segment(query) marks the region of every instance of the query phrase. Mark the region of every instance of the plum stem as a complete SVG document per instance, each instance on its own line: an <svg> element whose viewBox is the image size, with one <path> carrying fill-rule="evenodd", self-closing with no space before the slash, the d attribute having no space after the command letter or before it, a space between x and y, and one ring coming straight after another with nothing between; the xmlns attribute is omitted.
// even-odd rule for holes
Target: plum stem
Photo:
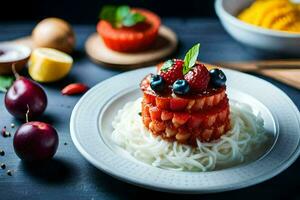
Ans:
<svg viewBox="0 0 300 200"><path fill-rule="evenodd" d="M17 79L21 76L17 73L15 66L15 63L13 63L12 66L12 71L16 79Z"/></svg>
<svg viewBox="0 0 300 200"><path fill-rule="evenodd" d="M29 105L27 104L26 118L26 123L30 122L29 121Z"/></svg>

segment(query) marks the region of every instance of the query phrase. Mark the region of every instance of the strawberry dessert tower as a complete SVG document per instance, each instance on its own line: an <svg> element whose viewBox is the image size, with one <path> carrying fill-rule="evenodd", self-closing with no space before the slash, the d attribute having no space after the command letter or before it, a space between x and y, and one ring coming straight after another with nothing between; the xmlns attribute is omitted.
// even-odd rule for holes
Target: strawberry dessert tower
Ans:
<svg viewBox="0 0 300 200"><path fill-rule="evenodd" d="M190 49L183 60L177 59L168 60L158 67L156 75L152 74L147 75L141 82L140 87L143 93L142 108L142 120L144 125L156 136L160 136L164 139L170 141L177 141L184 144L195 146L197 140L204 142L208 142L218 139L230 129L229 106L229 102L226 93L226 77L222 70L216 68L209 71L203 64L196 62L199 50L200 44L196 44L192 49Z"/></svg>

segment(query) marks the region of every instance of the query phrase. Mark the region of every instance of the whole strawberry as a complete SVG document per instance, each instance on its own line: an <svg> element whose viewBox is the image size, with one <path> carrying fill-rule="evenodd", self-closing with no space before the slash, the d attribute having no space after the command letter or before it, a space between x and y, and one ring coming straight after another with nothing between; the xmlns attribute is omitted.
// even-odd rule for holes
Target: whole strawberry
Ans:
<svg viewBox="0 0 300 200"><path fill-rule="evenodd" d="M183 61L178 59L173 59L165 62L160 69L158 73L164 80L167 84L168 85L172 85L175 81L179 79L183 79L183 75L182 71L183 67Z"/></svg>
<svg viewBox="0 0 300 200"><path fill-rule="evenodd" d="M210 76L209 72L206 67L202 64L196 63L195 66L190 69L184 76L184 78L188 83L191 89L191 91L195 93L205 91L207 88L208 84L210 80Z"/></svg>

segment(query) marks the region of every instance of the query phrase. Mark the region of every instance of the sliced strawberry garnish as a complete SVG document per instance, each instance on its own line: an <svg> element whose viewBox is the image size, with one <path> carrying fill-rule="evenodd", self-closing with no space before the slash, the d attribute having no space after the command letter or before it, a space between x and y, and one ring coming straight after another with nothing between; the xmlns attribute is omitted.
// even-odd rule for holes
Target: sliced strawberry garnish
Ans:
<svg viewBox="0 0 300 200"><path fill-rule="evenodd" d="M180 98L171 98L170 101L170 109L174 111L179 111L184 110L187 106L189 102L189 100Z"/></svg>
<svg viewBox="0 0 300 200"><path fill-rule="evenodd" d="M190 114L185 112L180 112L182 113L174 113L174 115L172 121L174 125L182 125L186 123L189 119L190 118Z"/></svg>
<svg viewBox="0 0 300 200"><path fill-rule="evenodd" d="M208 71L206 67L203 64L197 63L191 70L184 75L184 79L188 82L192 92L194 93L198 93L206 90L207 87L210 80L210 76Z"/></svg>
<svg viewBox="0 0 300 200"><path fill-rule="evenodd" d="M166 109L167 111L170 107L170 102L169 98L164 97L160 97L158 96L155 98L156 106L161 109Z"/></svg>
<svg viewBox="0 0 300 200"><path fill-rule="evenodd" d="M151 119L152 121L157 120L161 120L161 110L159 108L155 107L151 107L149 110Z"/></svg>
<svg viewBox="0 0 300 200"><path fill-rule="evenodd" d="M161 67L159 72L157 73L161 76L162 76L165 81L168 85L172 85L175 81L179 79L183 79L183 75L182 71L183 67L183 61L178 59L172 59L174 60L169 60L165 62L163 66Z"/></svg>

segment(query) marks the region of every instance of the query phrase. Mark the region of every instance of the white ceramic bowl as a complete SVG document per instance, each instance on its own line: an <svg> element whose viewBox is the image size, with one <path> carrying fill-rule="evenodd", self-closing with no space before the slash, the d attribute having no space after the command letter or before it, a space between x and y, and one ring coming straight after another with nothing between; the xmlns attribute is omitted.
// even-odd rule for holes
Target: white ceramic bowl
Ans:
<svg viewBox="0 0 300 200"><path fill-rule="evenodd" d="M244 22L235 17L242 11L242 10L250 5L254 0L215 0L215 8L216 12L222 23L227 32L234 38L239 41L247 45L257 48L265 50L279 52L287 54L292 55L300 56L300 34L294 33L290 33L272 30L267 29L252 25Z"/></svg>

